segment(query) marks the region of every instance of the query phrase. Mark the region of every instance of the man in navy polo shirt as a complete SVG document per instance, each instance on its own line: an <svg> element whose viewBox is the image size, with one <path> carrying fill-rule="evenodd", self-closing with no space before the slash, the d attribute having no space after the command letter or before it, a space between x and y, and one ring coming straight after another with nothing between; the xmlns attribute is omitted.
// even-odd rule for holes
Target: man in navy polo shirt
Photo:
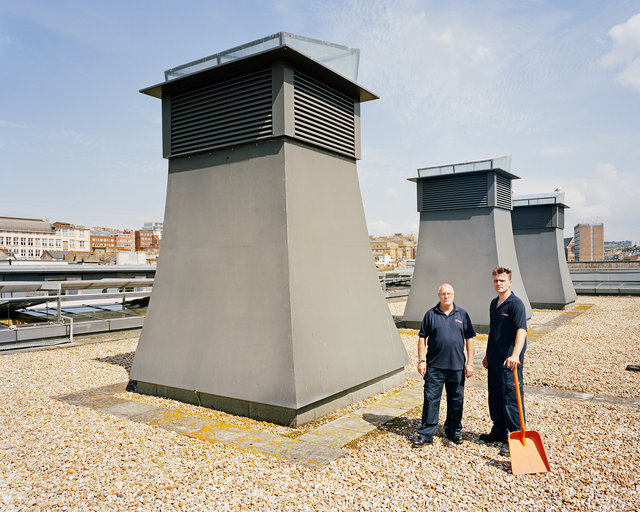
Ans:
<svg viewBox="0 0 640 512"><path fill-rule="evenodd" d="M439 303L426 312L419 332L418 349L418 372L424 377L424 401L421 426L417 431L418 435L411 446L418 448L433 442L433 435L438 423L440 403L444 384L447 396L447 416L444 425L446 437L456 444L461 444L463 440L461 435L465 376L470 378L473 373L474 341L475 333L468 313L454 304L454 288L445 282L438 290Z"/></svg>
<svg viewBox="0 0 640 512"><path fill-rule="evenodd" d="M497 267L492 270L494 290L499 294L490 303L490 324L486 355L482 364L488 371L488 402L490 415L493 425L489 433L479 435L482 442L498 442L505 443L501 450L501 455L508 455L508 433L520 430L520 425L516 391L514 382L513 367L517 369L521 395L524 400L523 388L522 365L526 348L526 338L527 328L525 304L511 290L511 270L503 267Z"/></svg>

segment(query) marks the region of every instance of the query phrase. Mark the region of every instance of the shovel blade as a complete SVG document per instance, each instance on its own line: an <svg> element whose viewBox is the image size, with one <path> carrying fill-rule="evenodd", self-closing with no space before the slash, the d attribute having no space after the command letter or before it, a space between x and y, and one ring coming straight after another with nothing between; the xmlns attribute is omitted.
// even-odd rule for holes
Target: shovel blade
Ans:
<svg viewBox="0 0 640 512"><path fill-rule="evenodd" d="M542 473L550 471L550 467L547 458L539 433L535 431L525 431L525 444L522 443L522 432L512 432L509 436L509 444L512 472L514 475L519 474Z"/></svg>

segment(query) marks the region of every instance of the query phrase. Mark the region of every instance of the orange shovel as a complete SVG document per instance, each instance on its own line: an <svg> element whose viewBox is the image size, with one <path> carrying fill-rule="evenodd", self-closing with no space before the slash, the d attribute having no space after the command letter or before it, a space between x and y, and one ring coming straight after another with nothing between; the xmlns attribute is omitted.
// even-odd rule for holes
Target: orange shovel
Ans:
<svg viewBox="0 0 640 512"><path fill-rule="evenodd" d="M524 417L521 397L516 367L513 368L521 428L520 432L512 432L509 436L509 446L512 471L513 475L535 473L541 473L551 471L539 432L530 430L526 432L525 428Z"/></svg>

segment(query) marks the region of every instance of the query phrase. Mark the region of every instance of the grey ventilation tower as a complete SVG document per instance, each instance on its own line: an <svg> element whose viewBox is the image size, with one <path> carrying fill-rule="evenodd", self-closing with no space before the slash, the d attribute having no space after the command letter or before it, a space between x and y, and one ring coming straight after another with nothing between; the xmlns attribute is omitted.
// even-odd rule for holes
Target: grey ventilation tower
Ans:
<svg viewBox="0 0 640 512"><path fill-rule="evenodd" d="M531 304L535 307L558 309L563 309L576 301L576 295L564 254L563 234L564 224L564 193L557 191L552 193L520 196L513 198L512 222L515 244L522 275Z"/></svg>
<svg viewBox="0 0 640 512"><path fill-rule="evenodd" d="M418 327L427 309L436 304L438 286L445 282L452 284L456 293L456 302L467 310L477 330L486 332L489 322L489 302L496 294L492 285L491 270L498 265L512 269L513 290L524 302L527 309L527 318L531 318L531 309L520 273L514 243L511 223L512 193L511 181L519 178L510 173L510 156L490 159L418 169L418 177L408 179L417 183L418 210L420 214L419 239L414 274L403 320L407 327Z"/></svg>
<svg viewBox="0 0 640 512"><path fill-rule="evenodd" d="M262 420L295 426L404 382L404 366L409 361L380 288L371 254L355 165L360 156L360 103L378 98L356 83L359 50L284 33L280 33L165 72L167 81L140 92L162 99L164 157L170 160L163 241L152 298L131 371L129 388L145 394L164 396Z"/></svg>

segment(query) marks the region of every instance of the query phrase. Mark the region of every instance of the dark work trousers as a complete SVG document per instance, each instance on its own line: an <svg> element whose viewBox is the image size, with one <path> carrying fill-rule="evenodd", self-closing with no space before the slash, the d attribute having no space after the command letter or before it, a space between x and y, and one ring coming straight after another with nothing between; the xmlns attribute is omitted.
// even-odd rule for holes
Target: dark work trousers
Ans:
<svg viewBox="0 0 640 512"><path fill-rule="evenodd" d="M463 370L447 370L427 366L424 388L424 401L421 427L417 431L420 436L428 440L432 440L438 423L441 398L444 384L447 398L447 412L444 427L447 436L451 437L462 430L461 422L463 411L464 387L465 379Z"/></svg>
<svg viewBox="0 0 640 512"><path fill-rule="evenodd" d="M514 380L513 371L506 366L488 364L488 400L490 416L493 423L492 432L500 434L520 430L520 423L515 384ZM524 415L524 403L523 380L522 365L518 365L517 370L521 396L523 403L523 417Z"/></svg>

